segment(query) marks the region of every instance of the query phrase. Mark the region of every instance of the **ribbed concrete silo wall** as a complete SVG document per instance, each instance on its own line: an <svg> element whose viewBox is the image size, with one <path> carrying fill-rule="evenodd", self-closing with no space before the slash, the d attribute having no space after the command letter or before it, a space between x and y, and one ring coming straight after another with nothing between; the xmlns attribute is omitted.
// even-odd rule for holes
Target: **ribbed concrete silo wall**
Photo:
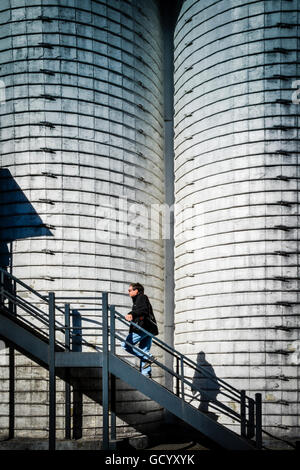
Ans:
<svg viewBox="0 0 300 470"><path fill-rule="evenodd" d="M122 238L103 238L108 216L104 208L119 206L120 198L129 207L134 203L142 204L163 203L163 172L161 31L159 9L156 1L143 0L75 1L27 1L3 0L0 6L0 39L1 80L5 84L6 102L1 104L1 167L10 172L12 179L26 199L31 211L51 234L13 240L13 273L42 294L52 290L59 296L98 296L104 290L109 292L109 302L115 304L118 311L126 314L131 308L132 302L127 293L129 283L138 281L144 284L160 323L163 310L163 243L157 238L136 238L138 231ZM47 436L48 418L48 373L18 354L16 368L16 435ZM118 394L118 432L127 435L137 429L143 431L157 422L161 415L160 407L123 384ZM83 405L83 432L85 436L101 433L101 407L90 400ZM6 219L8 224L29 224L33 223L24 204L24 209ZM59 381L58 437L63 436L63 384ZM101 382L85 380L88 387L97 392ZM1 423L8 424L7 407L2 410ZM126 206L120 206L119 219L125 216ZM3 404L8 402L7 390L3 389ZM95 333L94 342L99 341Z"/></svg>
<svg viewBox="0 0 300 470"><path fill-rule="evenodd" d="M292 103L293 83L299 75L297 60L299 53L299 4L295 1L201 1L185 0L177 24L175 36L175 223L176 347L196 359L197 355L212 366L217 376L226 380L239 389L246 389L253 398L255 392L263 392L263 427L276 435L293 439L299 432L297 391L299 387L298 278L299 228L298 201L299 105Z"/></svg>

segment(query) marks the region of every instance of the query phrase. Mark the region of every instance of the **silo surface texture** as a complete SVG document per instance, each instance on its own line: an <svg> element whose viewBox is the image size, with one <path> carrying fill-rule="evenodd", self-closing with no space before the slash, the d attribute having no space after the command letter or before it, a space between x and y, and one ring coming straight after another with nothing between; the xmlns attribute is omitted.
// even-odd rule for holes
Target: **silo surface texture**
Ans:
<svg viewBox="0 0 300 470"><path fill-rule="evenodd" d="M138 224L147 226L146 207L151 204L161 204L164 198L163 151L163 122L161 30L159 8L155 0L102 1L94 0L2 0L0 6L0 79L5 85L5 102L1 102L1 162L3 187L15 187L6 197L11 204L10 218L3 219L3 231L19 225L25 227L39 220L47 232L33 236L16 236L13 242L13 274L43 294L53 290L59 296L92 296L91 303L83 302L75 307L99 307L102 291L109 291L109 300L122 315L131 310L132 302L127 292L130 282L142 282L161 325L162 319L163 289L163 244L159 237L140 234ZM19 354L16 359L16 436L46 437L48 422L48 372ZM118 385L117 428L118 435L128 435L151 428L161 417L161 408L123 383ZM101 407L99 403L101 384L97 377L79 377L81 384L78 393L84 393L82 431L83 437L101 434ZM57 437L63 436L63 382L58 381ZM2 434L6 432L8 417L8 406L1 417ZM8 403L8 393L1 390L1 403ZM117 229L107 223L115 217L117 207ZM97 344L100 332L95 330L95 336L88 340ZM95 313L87 312L91 319L99 319ZM134 203L145 210L135 212ZM118 345L117 353L123 354ZM6 377L4 367L1 374Z"/></svg>
<svg viewBox="0 0 300 470"><path fill-rule="evenodd" d="M299 106L293 99L293 83L299 75L299 5L298 1L235 1L185 0L176 25L175 40L175 302L175 346L239 389L244 389L253 397L256 392L261 392L263 401L263 428L279 437L294 439L299 433L299 413L298 392L299 386L298 259L299 255L298 202L299 169L298 164ZM230 419L219 417L219 421L237 429Z"/></svg>

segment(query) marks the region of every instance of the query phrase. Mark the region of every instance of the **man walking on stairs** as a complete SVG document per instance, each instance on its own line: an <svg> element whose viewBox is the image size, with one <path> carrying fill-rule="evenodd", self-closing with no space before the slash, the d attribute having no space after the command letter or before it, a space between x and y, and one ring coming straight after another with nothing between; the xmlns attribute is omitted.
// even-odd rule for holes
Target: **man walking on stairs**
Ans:
<svg viewBox="0 0 300 470"><path fill-rule="evenodd" d="M158 331L155 318L153 314L152 307L148 298L144 293L144 287L139 283L132 283L129 287L128 292L133 302L132 310L124 317L128 321L132 321L146 330L155 335L157 335ZM131 324L128 335L125 342L122 343L122 347L128 352L136 356L140 359L140 372L144 375L151 378L151 365L154 359L153 355L149 354L152 343L152 337L138 328ZM137 345L143 352L138 351L132 346Z"/></svg>

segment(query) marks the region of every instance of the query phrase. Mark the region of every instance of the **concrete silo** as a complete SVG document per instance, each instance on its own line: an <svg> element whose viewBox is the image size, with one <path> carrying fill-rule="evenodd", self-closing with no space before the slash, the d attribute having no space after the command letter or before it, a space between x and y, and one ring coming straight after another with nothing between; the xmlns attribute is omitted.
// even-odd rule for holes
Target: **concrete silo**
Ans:
<svg viewBox="0 0 300 470"><path fill-rule="evenodd" d="M299 431L297 391L299 387L299 374L298 291L299 264L298 193L299 170L298 163L299 105L292 101L293 83L299 75L298 53L299 4L295 1L205 1L186 0L183 4L175 32L175 234L175 346L195 359L198 354L212 366L217 376L227 380L239 389L247 389L252 396L257 391L263 393L263 428L279 437L294 438Z"/></svg>
<svg viewBox="0 0 300 470"><path fill-rule="evenodd" d="M160 323L162 319L163 243L158 238L138 237L139 227L132 224L128 236L104 238L103 218L106 209L117 207L118 219L122 220L127 208L119 204L121 198L128 208L135 202L142 206L153 203L160 204L164 199L163 152L163 121L161 28L158 4L155 0L63 1L27 1L3 0L0 7L0 40L1 80L5 84L6 102L1 104L1 166L10 172L12 178L51 234L13 240L13 273L40 292L55 291L58 296L94 296L104 290L110 293L109 301L122 313L127 313L132 303L127 294L128 283L138 281L145 285ZM17 354L16 373L16 434L37 437L47 435L47 372ZM136 392L134 402L123 383L118 426L121 434L137 428L143 430L157 422L161 415L160 407ZM97 419L102 409L90 400L83 407L83 430L86 435L97 434L102 421ZM25 209L15 215L25 223L33 223ZM63 430L62 403L58 411L58 428ZM143 224L147 222L147 214L136 218ZM127 227L126 222L120 230L122 234ZM122 422L122 414L131 419Z"/></svg>

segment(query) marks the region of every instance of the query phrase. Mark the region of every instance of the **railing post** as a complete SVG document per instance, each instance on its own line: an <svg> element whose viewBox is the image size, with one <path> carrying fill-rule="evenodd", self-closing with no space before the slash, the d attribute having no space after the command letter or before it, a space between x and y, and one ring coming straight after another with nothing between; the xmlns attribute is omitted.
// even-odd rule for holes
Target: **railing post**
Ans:
<svg viewBox="0 0 300 470"><path fill-rule="evenodd" d="M13 280L13 296L15 299L16 295L17 288L16 286L16 282L17 281ZM16 302L14 302L13 309L13 314L16 315L17 315L17 306Z"/></svg>
<svg viewBox="0 0 300 470"><path fill-rule="evenodd" d="M255 411L255 403L253 399L251 398L249 398L249 416L248 421L247 438L251 439L255 434L255 417L254 419Z"/></svg>
<svg viewBox="0 0 300 470"><path fill-rule="evenodd" d="M82 325L81 316L77 309L73 309L72 312L72 351L81 352L82 352Z"/></svg>
<svg viewBox="0 0 300 470"><path fill-rule="evenodd" d="M110 350L112 354L115 354L116 343L115 338L115 307L116 306L112 305L110 307Z"/></svg>
<svg viewBox="0 0 300 470"><path fill-rule="evenodd" d="M64 311L65 315L65 347L66 351L70 351L70 304L67 303L66 302Z"/></svg>
<svg viewBox="0 0 300 470"><path fill-rule="evenodd" d="M114 441L116 440L116 378L114 374L110 374L111 384L111 397L110 395L111 403L111 421L110 423L111 427L111 440ZM110 349L111 353L115 355L116 350L115 331L115 307L113 304L110 308Z"/></svg>
<svg viewBox="0 0 300 470"><path fill-rule="evenodd" d="M48 351L49 371L49 450L55 450L56 430L56 391L55 368L55 296L54 292L49 292L49 347Z"/></svg>
<svg viewBox="0 0 300 470"><path fill-rule="evenodd" d="M12 278L8 277L7 280L6 289L9 293L10 297L15 297L14 296L14 282ZM15 310L15 306L14 303L11 298L9 298L8 301L8 308L11 314L14 314Z"/></svg>
<svg viewBox="0 0 300 470"><path fill-rule="evenodd" d="M255 402L256 420L255 425L256 423L256 447L259 449L263 448L262 447L262 394L260 393L256 393L255 396Z"/></svg>
<svg viewBox="0 0 300 470"><path fill-rule="evenodd" d="M65 439L71 439L71 398L70 375L70 369L66 367L65 390ZM70 353L70 304L65 304L65 310L64 308L65 316L65 350Z"/></svg>
<svg viewBox="0 0 300 470"><path fill-rule="evenodd" d="M81 439L82 435L83 395L81 389L80 381L75 380L73 387L73 439ZM78 310L72 308L72 351L77 352L82 352L82 323L81 316Z"/></svg>
<svg viewBox="0 0 300 470"><path fill-rule="evenodd" d="M241 426L240 433L241 431L241 436L246 437L246 394L245 390L241 390L240 408L241 422Z"/></svg>
<svg viewBox="0 0 300 470"><path fill-rule="evenodd" d="M15 438L15 351L13 347L9 347L9 439ZM16 283L14 279L11 283L12 287L11 295L15 298L16 292ZM17 314L16 306L16 302L11 303L11 313L16 316Z"/></svg>
<svg viewBox="0 0 300 470"><path fill-rule="evenodd" d="M9 439L11 439L15 437L15 354L14 349L13 347L9 347Z"/></svg>
<svg viewBox="0 0 300 470"><path fill-rule="evenodd" d="M179 358L180 357L176 356L176 375L177 373L176 380L176 394L179 398L180 394L180 387L179 370Z"/></svg>
<svg viewBox="0 0 300 470"><path fill-rule="evenodd" d="M182 354L180 359L181 363L181 375L180 373L181 377L181 397L183 401L184 399L184 384L185 386L184 381L184 365L183 356Z"/></svg>
<svg viewBox="0 0 300 470"><path fill-rule="evenodd" d="M4 306L4 300L5 302L4 293L4 273L1 269L0 274L0 305Z"/></svg>
<svg viewBox="0 0 300 470"><path fill-rule="evenodd" d="M109 450L109 378L108 355L109 352L108 347L108 293L103 291L102 296L102 342L103 354L102 377L102 396L103 418L103 435L102 450Z"/></svg>

